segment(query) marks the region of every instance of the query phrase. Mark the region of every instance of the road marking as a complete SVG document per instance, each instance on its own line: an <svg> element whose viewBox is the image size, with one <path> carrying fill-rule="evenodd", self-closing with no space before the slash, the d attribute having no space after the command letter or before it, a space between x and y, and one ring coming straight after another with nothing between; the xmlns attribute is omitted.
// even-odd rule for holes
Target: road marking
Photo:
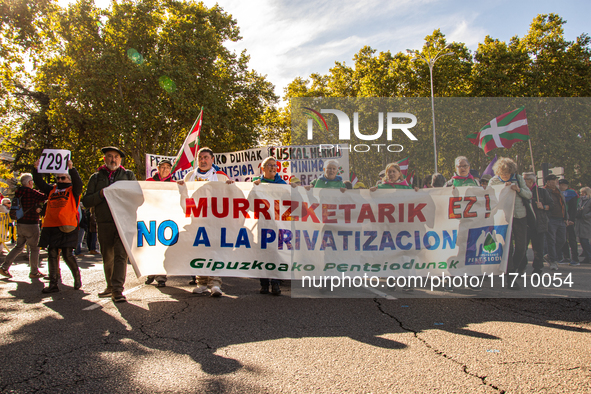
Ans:
<svg viewBox="0 0 591 394"><path fill-rule="evenodd" d="M381 297L391 300L395 300L398 298L393 297L374 288L370 287L366 287L364 288L380 296Z"/></svg>
<svg viewBox="0 0 591 394"><path fill-rule="evenodd" d="M85 310L93 310L98 308L102 305L111 300L110 296L88 307L82 309ZM140 289L146 285L142 284L130 289L123 292L123 295L126 295L136 291Z"/></svg>

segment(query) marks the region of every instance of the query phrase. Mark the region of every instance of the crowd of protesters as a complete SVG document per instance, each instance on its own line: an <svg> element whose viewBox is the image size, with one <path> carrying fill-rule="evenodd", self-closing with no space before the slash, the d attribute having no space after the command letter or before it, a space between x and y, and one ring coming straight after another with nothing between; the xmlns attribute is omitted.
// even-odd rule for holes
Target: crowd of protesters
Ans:
<svg viewBox="0 0 591 394"><path fill-rule="evenodd" d="M82 280L76 257L82 255L82 246L85 233L89 254L97 254L97 233L103 262L106 287L97 296L111 297L114 302L126 302L124 291L128 257L103 191L115 182L136 180L135 175L121 165L125 153L113 145L102 148L104 164L90 178L83 196L83 183L72 161L68 161L68 172L55 175L56 184L48 184L37 170L39 160L35 163L33 172L20 175L21 186L15 191L15 197L21 206L22 214L16 221L17 236L16 243L0 267L0 275L11 279L9 270L17 256L27 247L29 252L30 278L43 278L47 276L39 270L39 247L46 248L48 253L48 284L41 292L51 293L60 291L61 278L59 266L60 253L72 273L74 290L82 288ZM454 175L448 180L440 173L431 174L423 180L424 188L452 187L453 188L506 185L516 192L507 271L521 274L526 271L528 260L526 254L530 242L533 250L533 274L542 274L545 261L550 270L558 270L558 264L578 265L591 263L591 187L582 187L579 193L569 187L569 182L552 174L545 177L543 188L537 185L537 176L532 173L518 174L516 162L508 158L500 158L493 167L494 175L475 176L466 157L456 157ZM195 181L216 181L230 184L234 183L214 162L214 152L208 148L201 148L197 153L197 167L176 183L180 186ZM323 175L303 188L334 188L344 193L350 189L364 189L363 183L345 181L338 175L339 161L331 159L324 162ZM405 178L399 164L390 162L380 173L376 185L369 188L371 192L381 189L414 189ZM257 188L267 184L287 184L278 173L276 160L270 156L261 163L262 175L251 180ZM189 283L196 285L192 292L218 297L223 294L221 276L198 276ZM173 182L171 161L165 159L158 162L158 171L148 181ZM260 278L261 294L281 295L280 279ZM156 282L158 287L166 287L167 275L149 275L144 284ZM0 214L10 213L14 200L2 198ZM301 186L300 180L293 176L289 183L293 188ZM583 262L579 261L577 238L583 250ZM41 231L38 226L43 215Z"/></svg>
<svg viewBox="0 0 591 394"><path fill-rule="evenodd" d="M532 265L532 274L542 275L545 261L550 270L557 271L559 264L568 264L572 266L583 264L591 264L591 205L588 200L591 195L591 187L580 188L580 194L569 188L569 181L550 174L545 177L543 187L537 186L537 176L533 173L517 174L517 164L509 158L501 158L493 166L494 176L485 173L479 180L471 173L470 164L466 157L460 156L455 159L455 172L452 178L446 182L444 177L437 173L426 177L423 181L425 188L448 186L448 187L481 186L485 189L489 186L500 185L510 186L516 193L508 262L508 271L522 274L526 272L528 261L526 254L528 246L531 242L534 257ZM577 239L578 239L584 254L579 256ZM515 282L511 289L520 289Z"/></svg>

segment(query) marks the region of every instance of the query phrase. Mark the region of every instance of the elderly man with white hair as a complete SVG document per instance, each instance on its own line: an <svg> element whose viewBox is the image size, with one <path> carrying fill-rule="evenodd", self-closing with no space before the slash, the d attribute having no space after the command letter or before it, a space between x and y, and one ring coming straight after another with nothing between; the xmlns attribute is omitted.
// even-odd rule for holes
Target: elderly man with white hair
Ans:
<svg viewBox="0 0 591 394"><path fill-rule="evenodd" d="M341 176L337 175L338 169L339 164L337 160L331 159L324 162L324 175L318 178L313 180L310 185L304 186L306 190L310 190L312 188L336 188L341 190L341 192L346 192L346 187Z"/></svg>
<svg viewBox="0 0 591 394"><path fill-rule="evenodd" d="M11 200L8 198L2 198L0 208L0 213L4 213L8 214L10 210L11 204Z"/></svg>
<svg viewBox="0 0 591 394"><path fill-rule="evenodd" d="M39 271L39 249L38 245L39 239L39 214L41 211L41 204L47 200L47 196L33 188L34 184L32 175L29 173L23 173L20 178L21 187L16 190L15 195L20 201L24 215L19 219L17 219L17 232L18 236L16 245L7 256L4 262L0 268L0 275L10 278L13 276L8 272L10 267L16 258L23 250L26 244L30 252L29 262L30 266L30 271L29 278L36 279L46 276Z"/></svg>

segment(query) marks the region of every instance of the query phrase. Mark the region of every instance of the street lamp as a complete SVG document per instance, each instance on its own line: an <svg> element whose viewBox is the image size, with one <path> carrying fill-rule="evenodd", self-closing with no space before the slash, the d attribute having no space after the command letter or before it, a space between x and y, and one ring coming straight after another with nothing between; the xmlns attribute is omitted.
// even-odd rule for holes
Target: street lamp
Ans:
<svg viewBox="0 0 591 394"><path fill-rule="evenodd" d="M432 106L432 114L433 132L434 154L435 173L439 172L438 171L437 158L437 146L436 141L435 120L434 105L433 82L433 68L436 61L443 56L447 56L455 54L452 50L452 52L441 53L449 48L451 44L448 44L443 48L433 57L427 56L427 57L415 50L406 49L408 54L418 56L413 58L412 57L412 61L421 60L425 61L428 64L430 73L431 100Z"/></svg>

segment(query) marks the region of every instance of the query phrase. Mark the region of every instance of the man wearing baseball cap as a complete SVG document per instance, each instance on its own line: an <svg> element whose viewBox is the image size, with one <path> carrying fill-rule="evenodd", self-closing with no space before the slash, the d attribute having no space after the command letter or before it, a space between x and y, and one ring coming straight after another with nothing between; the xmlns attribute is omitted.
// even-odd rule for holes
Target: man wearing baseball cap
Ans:
<svg viewBox="0 0 591 394"><path fill-rule="evenodd" d="M85 207L94 207L96 219L98 226L98 234L103 261L105 277L107 286L105 290L99 293L99 297L111 297L114 302L125 302L126 298L123 294L127 265L127 254L119 235L108 204L105 198L103 189L118 181L136 180L133 173L121 166L121 162L125 155L121 150L113 146L109 146L101 149L104 154L104 164L90 178L87 186L87 190L82 201Z"/></svg>
<svg viewBox="0 0 591 394"><path fill-rule="evenodd" d="M160 181L169 182L173 181L171 172L172 168L172 164L171 160L167 159L163 159L158 162L158 170L155 175L146 181Z"/></svg>

